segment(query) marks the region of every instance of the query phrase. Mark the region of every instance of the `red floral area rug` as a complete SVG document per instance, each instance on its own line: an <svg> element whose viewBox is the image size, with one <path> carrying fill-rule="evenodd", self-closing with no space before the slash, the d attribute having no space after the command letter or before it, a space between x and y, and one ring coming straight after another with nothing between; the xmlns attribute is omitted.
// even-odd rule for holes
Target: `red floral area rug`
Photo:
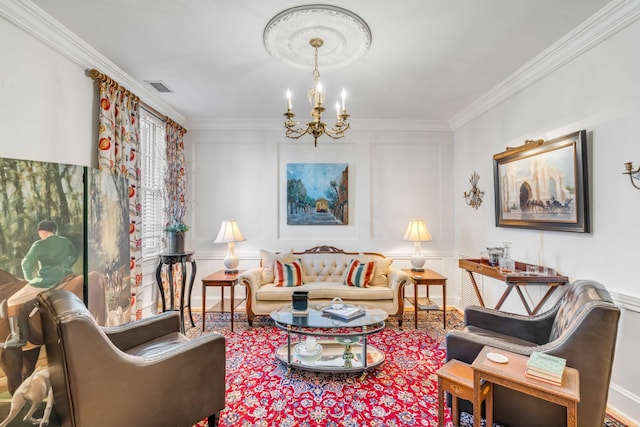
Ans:
<svg viewBox="0 0 640 427"><path fill-rule="evenodd" d="M287 367L275 359L274 353L277 347L286 342L286 333L274 327L270 319L260 319L251 329L241 322L234 322L234 332L229 332L228 325L220 324L218 315L213 314L211 323L207 318L207 330L217 330L225 335L227 350L227 380L226 407L220 414L220 426L353 426L437 426L437 377L435 373L442 365L446 355L441 316L433 315L433 319L422 320L418 332L413 327L413 323L403 329L388 327L378 333L369 336L368 343L375 346L386 355L385 362L362 378L359 374L337 374L317 373L294 369L286 376ZM189 336L197 336L202 325L195 322L199 326L188 331ZM461 320L449 315L453 324ZM197 426L207 426L205 421Z"/></svg>
<svg viewBox="0 0 640 427"><path fill-rule="evenodd" d="M383 331L369 336L368 342L386 354L385 362L362 378L359 374L339 374L317 373L294 369L287 375L287 367L274 357L275 349L286 342L286 334L275 327L269 318L257 318L252 328L248 327L244 313L236 313L233 333L229 328L229 314L206 313L206 332L215 331L225 335L227 357L226 408L221 412L219 426L224 427L238 426L247 427L338 427L438 426L437 378L436 371L443 365L446 355L441 313L421 311L417 331L413 325L413 319L406 320L401 330L393 319ZM447 311L447 329L453 329L462 327L462 315L455 311ZM202 316L194 313L197 326L188 330L187 335L192 338L201 334ZM470 415L462 413L461 426L470 427L474 424ZM616 420L607 417L605 427L624 427ZM451 426L450 411L445 408L445 425ZM207 422L203 421L195 427L207 427Z"/></svg>

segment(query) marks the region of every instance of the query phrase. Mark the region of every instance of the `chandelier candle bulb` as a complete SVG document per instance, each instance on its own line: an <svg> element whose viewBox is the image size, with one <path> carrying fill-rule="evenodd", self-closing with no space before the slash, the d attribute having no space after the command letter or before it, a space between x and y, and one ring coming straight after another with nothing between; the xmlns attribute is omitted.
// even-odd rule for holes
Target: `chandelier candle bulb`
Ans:
<svg viewBox="0 0 640 427"><path fill-rule="evenodd" d="M288 110L291 111L292 109L292 102L290 89L289 91L288 89L286 93L288 105Z"/></svg>
<svg viewBox="0 0 640 427"><path fill-rule="evenodd" d="M344 88L343 89L341 94L342 100L342 109L346 114L346 92Z"/></svg>
<svg viewBox="0 0 640 427"><path fill-rule="evenodd" d="M338 101L336 101L336 108L338 122L340 119L340 106Z"/></svg>

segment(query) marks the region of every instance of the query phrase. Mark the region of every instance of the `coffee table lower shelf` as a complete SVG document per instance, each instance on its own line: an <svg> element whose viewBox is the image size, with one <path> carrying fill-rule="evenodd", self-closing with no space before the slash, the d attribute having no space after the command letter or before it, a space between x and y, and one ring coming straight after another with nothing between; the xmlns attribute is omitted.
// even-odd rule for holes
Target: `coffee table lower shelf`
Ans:
<svg viewBox="0 0 640 427"><path fill-rule="evenodd" d="M363 358L363 345L360 343L342 343L332 339L324 339L316 341L323 347L321 353L314 357L304 357L304 359L294 353L294 343L291 343L291 347L287 344L282 345L276 349L275 356L281 362L287 365L289 369L294 368L316 372L324 372L333 373L337 372L346 373L366 372L378 366L384 362L385 358L385 354L374 346L366 344L366 367Z"/></svg>

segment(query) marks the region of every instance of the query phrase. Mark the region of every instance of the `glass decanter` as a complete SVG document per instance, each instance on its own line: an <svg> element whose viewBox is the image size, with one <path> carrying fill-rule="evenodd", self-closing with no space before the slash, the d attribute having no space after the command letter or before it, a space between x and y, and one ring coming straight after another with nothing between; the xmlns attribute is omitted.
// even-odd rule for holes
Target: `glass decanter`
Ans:
<svg viewBox="0 0 640 427"><path fill-rule="evenodd" d="M499 264L500 270L502 274L509 274L515 272L515 260L511 259L510 251L511 243L507 242L503 242L503 253L499 260Z"/></svg>

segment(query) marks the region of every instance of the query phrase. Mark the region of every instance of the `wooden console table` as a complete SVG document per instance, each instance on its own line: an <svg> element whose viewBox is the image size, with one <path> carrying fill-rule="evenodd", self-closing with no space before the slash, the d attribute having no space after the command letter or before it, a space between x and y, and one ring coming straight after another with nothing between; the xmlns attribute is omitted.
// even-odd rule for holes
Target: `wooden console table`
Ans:
<svg viewBox="0 0 640 427"><path fill-rule="evenodd" d="M529 315L536 315L545 303L558 287L568 283L568 277L561 275L530 275L526 273L527 267L527 263L516 262L516 269L514 273L510 274L504 274L500 272L499 267L490 266L487 261L479 259L459 259L459 267L467 271L472 283L477 297L481 306L485 308L485 304L475 279L474 273L504 281L507 287L494 308L499 310L506 299L514 288L517 292L524 307ZM545 286L550 287L535 307L531 308L524 295L521 288L525 286Z"/></svg>

